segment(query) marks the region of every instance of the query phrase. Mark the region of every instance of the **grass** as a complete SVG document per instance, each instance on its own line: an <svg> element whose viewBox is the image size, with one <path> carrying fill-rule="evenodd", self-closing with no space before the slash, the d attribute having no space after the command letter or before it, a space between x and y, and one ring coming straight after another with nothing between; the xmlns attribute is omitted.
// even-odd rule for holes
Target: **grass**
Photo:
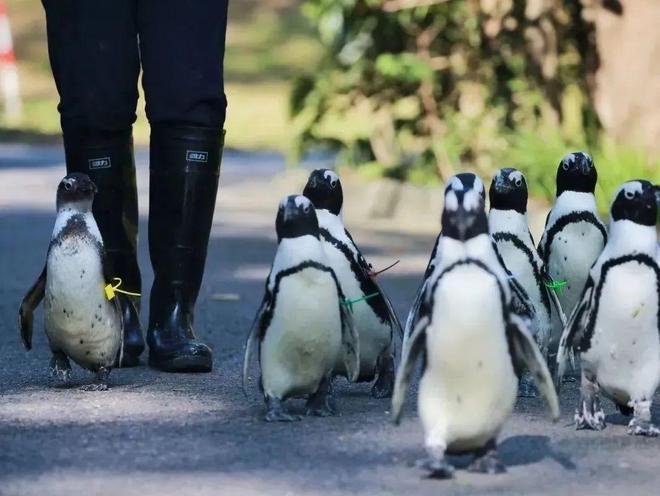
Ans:
<svg viewBox="0 0 660 496"><path fill-rule="evenodd" d="M284 152L290 149L292 134L287 112L289 84L292 78L301 71L311 66L320 54L320 45L315 41L312 29L299 12L298 0L282 1L262 1L242 0L230 3L225 62L225 90L228 99L227 130L226 142L229 147L248 149L274 150ZM60 131L57 107L58 97L49 67L45 29L45 18L40 0L7 0L20 76L23 101L23 115L19 121L11 123L0 117L0 133L42 136L58 136ZM144 111L144 102L141 95L134 132L136 143L148 143L149 128Z"/></svg>

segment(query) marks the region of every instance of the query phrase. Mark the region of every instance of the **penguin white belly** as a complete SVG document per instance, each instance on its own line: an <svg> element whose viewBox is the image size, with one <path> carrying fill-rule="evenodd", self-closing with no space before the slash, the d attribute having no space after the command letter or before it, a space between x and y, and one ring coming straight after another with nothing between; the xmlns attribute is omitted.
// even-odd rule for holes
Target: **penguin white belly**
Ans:
<svg viewBox="0 0 660 496"><path fill-rule="evenodd" d="M547 338L552 328L551 318L546 306L543 302L543 296L537 282L536 277L532 263L524 252L517 248L511 241L498 241L497 244L499 253L502 257L507 268L521 285L529 297L536 311L538 323L536 327L541 336L535 336L538 342L544 346L547 342Z"/></svg>
<svg viewBox="0 0 660 496"><path fill-rule="evenodd" d="M53 349L62 351L82 367L94 369L100 366L108 367L112 365L119 349L121 337L121 322L113 304L106 299L104 291L105 282L102 271L100 256L97 246L91 241L82 240L78 238L65 238L58 244L53 245L49 253L47 263L47 278L45 292L45 325L46 333Z"/></svg>
<svg viewBox="0 0 660 496"><path fill-rule="evenodd" d="M572 312L579 300L591 267L603 250L604 242L601 232L596 226L587 222L575 222L567 225L559 232L554 237L550 247L550 255L548 261L548 271L551 277L557 281L565 280L567 283L558 294L559 299L563 309L567 316Z"/></svg>
<svg viewBox="0 0 660 496"><path fill-rule="evenodd" d="M651 399L660 382L660 339L658 325L658 300L656 274L646 266L634 261L613 267L608 271L602 290L590 348L582 355L582 366L596 375L597 381L605 394L616 400L619 404L626 404L631 399Z"/></svg>
<svg viewBox="0 0 660 496"><path fill-rule="evenodd" d="M446 442L448 450L457 452L477 449L496 436L512 410L516 399L518 381L513 368L505 333L500 292L494 277L474 265L465 265L454 270L442 277L434 296L434 307L431 324L426 332L426 366L420 385L418 404L420 417L427 436L437 436Z"/></svg>
<svg viewBox="0 0 660 496"><path fill-rule="evenodd" d="M378 358L390 345L392 333L388 324L381 321L367 301L361 301L353 305L353 320L359 336L360 350L360 369L359 380L371 380L375 373L375 366ZM345 297L350 300L356 300L369 295L364 295L357 279L343 253L328 242L323 242L324 248L330 265L336 273ZM346 375L345 365L342 357L339 358L335 366L335 372L341 375Z"/></svg>
<svg viewBox="0 0 660 496"><path fill-rule="evenodd" d="M315 393L321 380L330 373L341 351L341 320L336 285L331 275L313 268L308 268L281 279L277 294L272 319L261 344L260 357L264 392L276 398L283 399Z"/></svg>

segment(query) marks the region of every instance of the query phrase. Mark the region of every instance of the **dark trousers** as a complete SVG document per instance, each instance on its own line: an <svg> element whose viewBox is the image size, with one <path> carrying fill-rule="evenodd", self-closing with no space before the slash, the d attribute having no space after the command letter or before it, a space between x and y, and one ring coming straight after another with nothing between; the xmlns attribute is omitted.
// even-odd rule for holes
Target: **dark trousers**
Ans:
<svg viewBox="0 0 660 496"><path fill-rule="evenodd" d="M94 139L95 135L125 135L136 119L137 85L140 66L143 70L143 86L146 102L146 113L152 127L198 126L220 130L224 124L226 107L223 83L223 64L228 0L43 0L46 13L49 53L52 69L60 98L59 108L64 139Z"/></svg>

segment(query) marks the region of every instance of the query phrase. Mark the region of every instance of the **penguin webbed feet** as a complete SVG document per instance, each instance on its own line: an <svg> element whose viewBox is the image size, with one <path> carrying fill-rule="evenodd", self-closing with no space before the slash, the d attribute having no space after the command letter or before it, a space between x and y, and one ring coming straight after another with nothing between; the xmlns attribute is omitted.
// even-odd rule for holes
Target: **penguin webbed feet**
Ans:
<svg viewBox="0 0 660 496"><path fill-rule="evenodd" d="M108 381L110 369L105 367L99 367L96 372L95 382L91 384L87 384L80 387L80 391L105 391L109 390Z"/></svg>
<svg viewBox="0 0 660 496"><path fill-rule="evenodd" d="M391 398L393 393L395 380L395 369L394 358L392 354L385 355L381 355L378 359L376 375L377 373L377 378L371 389L371 396L378 399Z"/></svg>
<svg viewBox="0 0 660 496"><path fill-rule="evenodd" d="M605 429L606 425L604 412L600 404L599 393L599 387L594 378L586 375L583 370L582 379L580 401L578 408L575 413L574 419L577 430L582 430L589 429L599 431Z"/></svg>
<svg viewBox="0 0 660 496"><path fill-rule="evenodd" d="M653 437L658 437L660 434L660 429L652 423L650 409L651 405L651 401L647 400L631 401L634 412L634 416L628 424L628 434L631 435Z"/></svg>
<svg viewBox="0 0 660 496"><path fill-rule="evenodd" d="M432 431L427 437L426 444L427 457L418 461L415 465L420 469L428 472L427 478L440 479L449 479L453 477L455 470L454 466L447 461L445 455L446 449L446 445L443 438L437 433Z"/></svg>
<svg viewBox="0 0 660 496"><path fill-rule="evenodd" d="M292 414L285 408L282 400L271 396L266 396L266 412L264 416L264 422L289 422L300 421L301 417L298 415Z"/></svg>
<svg viewBox="0 0 660 496"><path fill-rule="evenodd" d="M485 446L475 452L475 458L467 469L469 472L489 474L501 474L506 472L506 468L497 455L496 444L494 440L490 440Z"/></svg>
<svg viewBox="0 0 660 496"><path fill-rule="evenodd" d="M314 394L310 395L306 403L306 415L311 416L325 417L337 415L338 411L335 400L333 396L332 386L330 378L327 378L322 381L317 390Z"/></svg>
<svg viewBox="0 0 660 496"><path fill-rule="evenodd" d="M53 352L49 367L49 372L50 376L62 385L66 385L70 382L71 374L71 366L68 357L62 352Z"/></svg>
<svg viewBox="0 0 660 496"><path fill-rule="evenodd" d="M427 477L434 479L449 479L453 477L455 470L454 466L449 463L444 457L438 459L431 456L419 460L416 464L417 468L428 472Z"/></svg>

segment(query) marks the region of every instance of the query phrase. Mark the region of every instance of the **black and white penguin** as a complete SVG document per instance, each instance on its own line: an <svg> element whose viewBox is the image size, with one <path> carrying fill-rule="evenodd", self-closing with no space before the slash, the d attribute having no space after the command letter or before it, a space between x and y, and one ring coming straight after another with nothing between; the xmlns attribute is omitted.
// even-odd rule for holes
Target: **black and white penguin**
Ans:
<svg viewBox="0 0 660 496"><path fill-rule="evenodd" d="M349 380L355 380L359 372L359 344L356 330L337 276L330 266L320 238L318 222L314 206L307 197L291 195L281 202L276 219L278 246L270 273L266 281L264 297L247 340L243 369L243 386L246 391L248 370L254 350L258 347L261 370L261 385L267 409L265 421L292 421L300 419L286 410L283 403L287 399L307 396L307 415L327 416L336 413L331 386L333 370L338 359L344 360Z"/></svg>
<svg viewBox="0 0 660 496"><path fill-rule="evenodd" d="M628 427L628 434L654 436L660 435L660 429L652 424L650 409L654 394L660 384L660 249L656 232L658 206L654 194L659 188L644 180L628 181L616 192L611 208L608 243L591 269L579 303L572 314L561 338L559 353L559 378L564 373L569 359L578 354L581 359L581 398L574 418L578 429L602 430L605 426L605 416L599 401L600 392L614 401L622 413L633 416Z"/></svg>
<svg viewBox="0 0 660 496"><path fill-rule="evenodd" d="M126 305L132 305L129 300L121 295L108 299L104 288L113 280L104 263L103 241L92 213L92 206L96 187L86 174L80 173L68 174L60 183L57 192L57 214L44 269L38 279L23 299L19 312L19 325L24 346L29 350L32 345L33 311L44 300L44 327L53 355L50 365L51 375L65 382L69 381L71 370L69 358L82 367L95 372L98 383L82 387L89 390L107 390L107 378L120 348L123 331L122 313L119 298Z"/></svg>
<svg viewBox="0 0 660 496"><path fill-rule="evenodd" d="M442 256L430 279L424 294L418 322L410 338L399 368L392 405L393 419L399 423L405 396L417 358L423 357L423 367L418 398L418 408L424 431L428 459L421 465L435 478L451 477L454 469L445 459L445 453L475 453L475 458L468 470L495 473L505 470L496 455L496 439L506 419L512 411L516 400L519 374L524 367L530 370L541 392L548 402L553 419L559 416L558 401L547 366L523 319L513 309L511 292L507 280L507 275L498 258L488 231L488 223L483 200L475 190L447 192L442 220L443 232L439 245Z"/></svg>
<svg viewBox="0 0 660 496"><path fill-rule="evenodd" d="M535 338L542 353L546 355L550 335L553 328L553 318L557 321L556 326L565 326L566 320L556 293L547 286L551 282L540 257L529 229L527 210L528 192L526 179L520 171L512 168L505 168L498 171L494 177L489 191L490 207L488 218L490 232L505 266L521 285L534 306L536 314Z"/></svg>
<svg viewBox="0 0 660 496"><path fill-rule="evenodd" d="M312 172L302 194L311 200L315 207L319 224L321 238L329 263L339 280L343 293L348 300L356 303L351 305L354 323L359 335L360 347L360 371L358 382L369 382L376 379L371 391L372 395L377 398L391 397L394 385L395 371L393 334L395 329L401 337L403 331L389 299L374 278L372 269L344 225L342 216L343 190L339 176L330 169L317 169ZM337 375L346 375L343 360L339 360L335 369Z"/></svg>
<svg viewBox="0 0 660 496"><path fill-rule="evenodd" d="M550 278L563 285L557 293L565 315L570 315L577 303L589 275L589 270L602 251L607 240L606 228L599 218L594 193L597 180L597 171L591 158L585 151L567 154L558 166L556 182L557 188L556 201L548 215L544 231L538 250ZM556 352L563 327L559 322L555 321L549 344L550 360L554 362Z"/></svg>
<svg viewBox="0 0 660 496"><path fill-rule="evenodd" d="M441 231L437 238L419 288L407 318L404 330L403 349L407 346L408 339L414 328L418 318L423 295L429 280L435 269L442 261L441 239L443 234ZM485 188L483 182L475 173L459 173L449 179L444 191L445 199L448 193L464 194L468 191L475 191L480 198L485 202ZM533 326L536 322L535 309L524 289L513 275L509 273L508 284L512 293L515 307ZM495 250L498 260L505 270L504 263L495 246Z"/></svg>
<svg viewBox="0 0 660 496"><path fill-rule="evenodd" d="M435 268L441 261L440 241L443 235L442 230L436 238L428 263L422 278L422 282L418 290L406 320L404 331L404 338L402 348L406 348L408 339L412 332L417 322L423 295L429 280ZM446 200L447 194L451 191L464 194L467 190L474 190L485 202L485 188L483 182L476 174L470 173L458 173L450 178L445 186L444 195Z"/></svg>

